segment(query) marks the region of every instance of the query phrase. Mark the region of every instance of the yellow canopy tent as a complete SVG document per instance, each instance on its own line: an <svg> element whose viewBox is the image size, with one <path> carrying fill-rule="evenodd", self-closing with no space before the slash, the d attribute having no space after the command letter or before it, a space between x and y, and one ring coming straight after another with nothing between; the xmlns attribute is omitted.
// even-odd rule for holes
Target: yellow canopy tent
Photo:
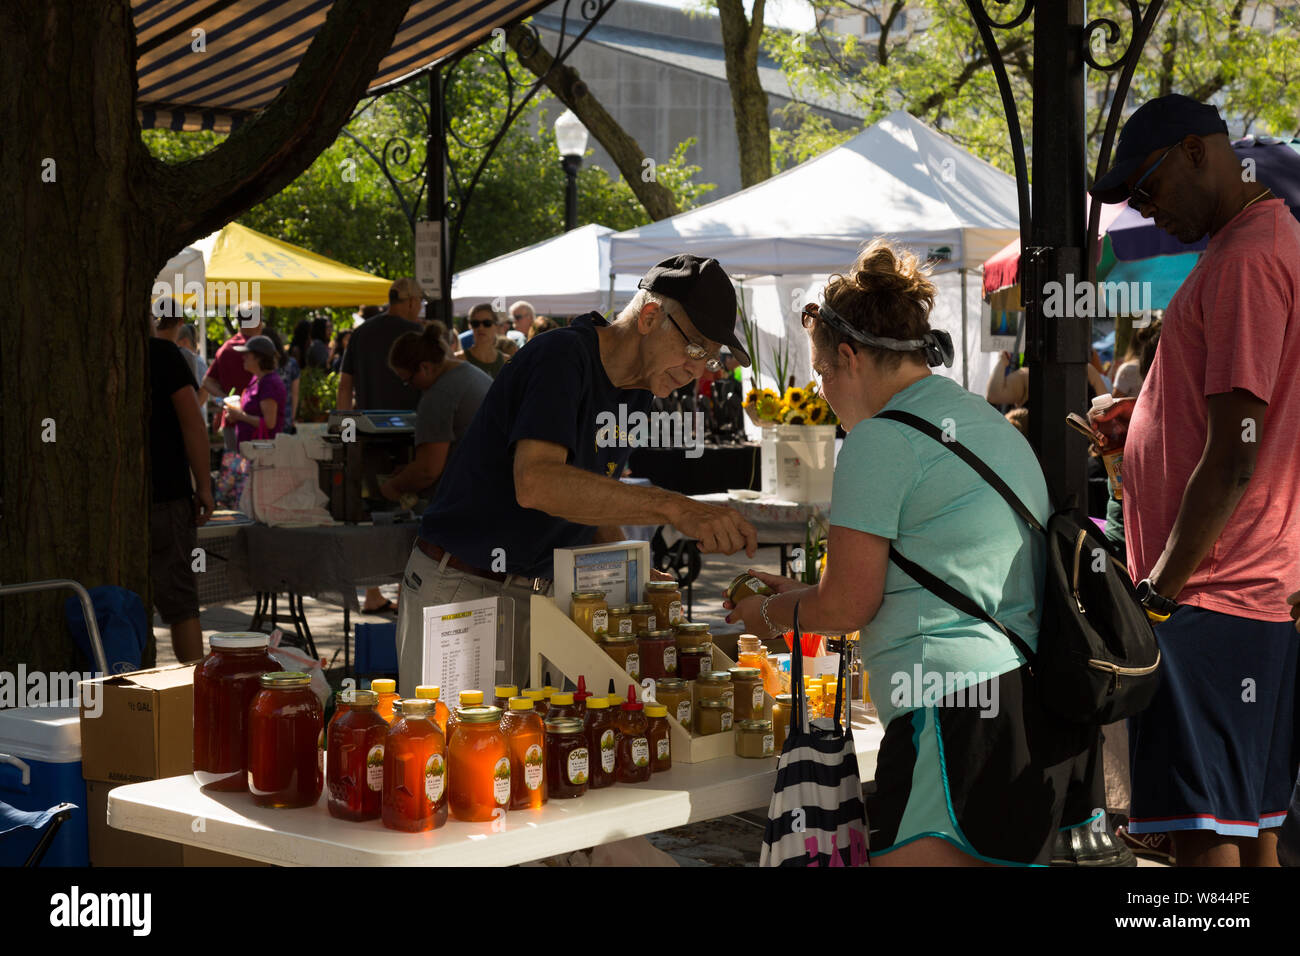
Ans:
<svg viewBox="0 0 1300 956"><path fill-rule="evenodd" d="M208 289L220 283L227 290L226 301L257 300L262 306L297 307L352 306L387 303L390 280L350 267L295 245L274 238L233 222L194 245L203 253Z"/></svg>

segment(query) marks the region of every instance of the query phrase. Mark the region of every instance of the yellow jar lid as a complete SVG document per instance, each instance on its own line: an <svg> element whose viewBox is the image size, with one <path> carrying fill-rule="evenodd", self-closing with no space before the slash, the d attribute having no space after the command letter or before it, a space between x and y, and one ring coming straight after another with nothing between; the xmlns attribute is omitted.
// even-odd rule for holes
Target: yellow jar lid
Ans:
<svg viewBox="0 0 1300 956"><path fill-rule="evenodd" d="M436 700L440 699L440 685L419 685L416 689L416 699L423 699Z"/></svg>
<svg viewBox="0 0 1300 956"><path fill-rule="evenodd" d="M545 699L546 695L545 689L537 688L527 688L522 691L521 695L535 702L539 700Z"/></svg>
<svg viewBox="0 0 1300 956"><path fill-rule="evenodd" d="M533 699L525 696L510 696L508 706L510 711L532 711L535 705Z"/></svg>
<svg viewBox="0 0 1300 956"><path fill-rule="evenodd" d="M561 706L574 704L573 692L563 692L557 691L550 696L550 704Z"/></svg>
<svg viewBox="0 0 1300 956"><path fill-rule="evenodd" d="M372 680L370 689L380 694L389 693L394 693L396 689L396 683L394 679L380 679Z"/></svg>
<svg viewBox="0 0 1300 956"><path fill-rule="evenodd" d="M667 717L667 707L663 703L653 702L645 704L645 714L649 717Z"/></svg>
<svg viewBox="0 0 1300 956"><path fill-rule="evenodd" d="M509 698L517 696L519 692L517 686L513 685L496 685L494 689L495 696L499 698Z"/></svg>
<svg viewBox="0 0 1300 956"><path fill-rule="evenodd" d="M588 710L597 709L605 709L609 707L609 699L604 696L593 696L587 698L585 703Z"/></svg>
<svg viewBox="0 0 1300 956"><path fill-rule="evenodd" d="M462 690L459 696L459 703L462 708L469 706L474 706L482 704L484 695L482 691L478 690Z"/></svg>
<svg viewBox="0 0 1300 956"><path fill-rule="evenodd" d="M546 685L541 689L545 692L545 696L548 700L560 689L552 685Z"/></svg>

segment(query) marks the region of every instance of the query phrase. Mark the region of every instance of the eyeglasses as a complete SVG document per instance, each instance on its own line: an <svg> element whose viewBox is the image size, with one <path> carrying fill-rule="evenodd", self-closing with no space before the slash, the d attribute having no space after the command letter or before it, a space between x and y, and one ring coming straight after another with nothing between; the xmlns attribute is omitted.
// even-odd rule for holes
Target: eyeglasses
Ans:
<svg viewBox="0 0 1300 956"><path fill-rule="evenodd" d="M694 361L704 361L707 369L714 372L720 371L723 367L721 360L709 353L706 349L690 340L668 311L663 309L665 315L686 342L685 350L687 357Z"/></svg>
<svg viewBox="0 0 1300 956"><path fill-rule="evenodd" d="M1137 181L1131 188L1128 203L1132 208L1137 209L1142 205L1154 205L1153 196L1148 190L1141 188L1141 183L1148 179L1170 153L1181 145L1181 141L1168 148L1161 156Z"/></svg>
<svg viewBox="0 0 1300 956"><path fill-rule="evenodd" d="M469 324L473 328L489 328L494 326L497 324L495 320L471 320Z"/></svg>

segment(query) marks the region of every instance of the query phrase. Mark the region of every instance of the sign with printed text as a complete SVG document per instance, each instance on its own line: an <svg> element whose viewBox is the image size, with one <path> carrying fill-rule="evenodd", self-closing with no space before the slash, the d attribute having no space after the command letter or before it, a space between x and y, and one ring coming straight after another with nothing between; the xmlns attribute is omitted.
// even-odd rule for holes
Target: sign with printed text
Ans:
<svg viewBox="0 0 1300 956"><path fill-rule="evenodd" d="M423 611L423 647L421 684L440 686L442 700L450 707L456 707L461 691L467 689L489 689L495 684L498 623L500 616L500 598L486 598L477 600L425 607Z"/></svg>
<svg viewBox="0 0 1300 956"><path fill-rule="evenodd" d="M416 221L415 228L415 276L426 297L432 299L442 296L442 221Z"/></svg>

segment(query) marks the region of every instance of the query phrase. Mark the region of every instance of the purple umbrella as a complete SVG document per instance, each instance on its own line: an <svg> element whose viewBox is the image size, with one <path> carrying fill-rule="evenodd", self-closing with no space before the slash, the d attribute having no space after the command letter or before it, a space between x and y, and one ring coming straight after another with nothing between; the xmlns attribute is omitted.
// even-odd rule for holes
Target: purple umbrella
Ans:
<svg viewBox="0 0 1300 956"><path fill-rule="evenodd" d="M1241 160L1254 160L1256 181L1272 189L1274 195L1285 200L1292 213L1300 221L1300 140L1287 142L1266 137L1260 138L1248 137L1231 144ZM1207 236L1192 244L1185 244L1155 226L1153 219L1144 219L1135 209L1125 208L1106 231L1116 258L1122 261L1140 260L1163 255L1172 255L1203 250L1207 244Z"/></svg>

